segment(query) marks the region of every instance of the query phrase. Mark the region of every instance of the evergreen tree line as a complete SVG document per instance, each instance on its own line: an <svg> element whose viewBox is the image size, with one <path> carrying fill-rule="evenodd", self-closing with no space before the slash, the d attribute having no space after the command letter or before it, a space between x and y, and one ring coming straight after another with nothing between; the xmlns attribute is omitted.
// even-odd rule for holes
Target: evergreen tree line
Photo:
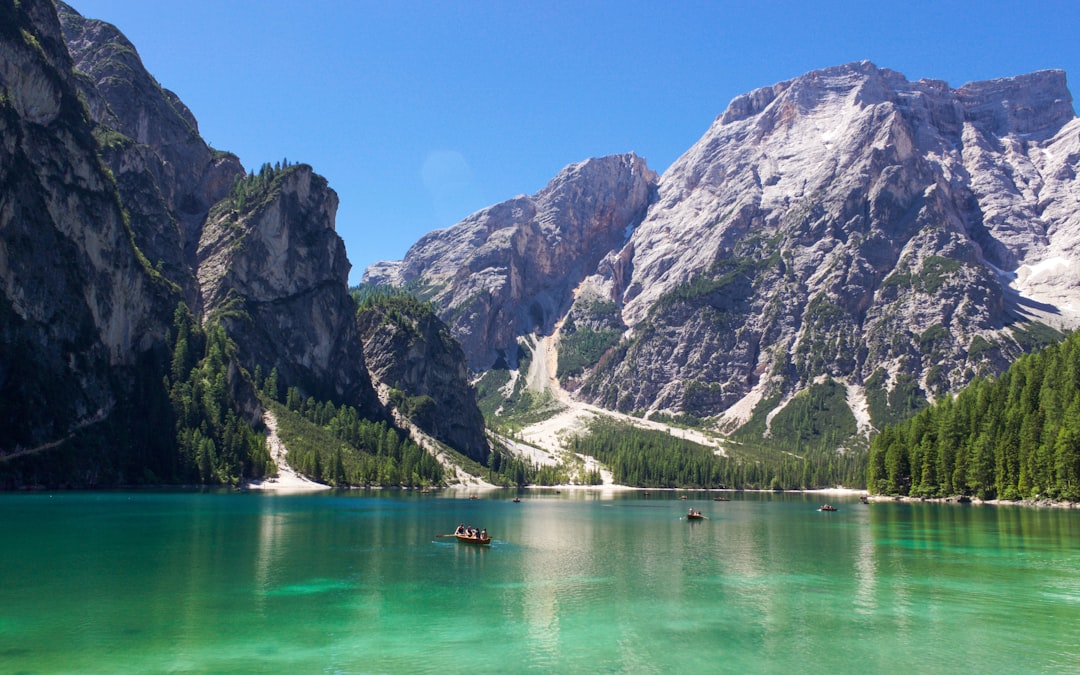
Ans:
<svg viewBox="0 0 1080 675"><path fill-rule="evenodd" d="M434 305L430 301L422 300L408 287L402 287L362 283L350 289L350 293L360 312L371 309L382 310L391 309L415 318L428 317L436 314Z"/></svg>
<svg viewBox="0 0 1080 675"><path fill-rule="evenodd" d="M181 481L208 484L237 484L251 478L258 478L275 473L276 468L265 447L265 437L237 414L230 392L229 373L236 347L220 324L210 323L204 328L198 324L185 304L181 302L175 311L171 336L172 357L165 383L175 417L177 448L179 459L176 478Z"/></svg>
<svg viewBox="0 0 1080 675"><path fill-rule="evenodd" d="M336 486L404 486L417 487L441 483L444 469L433 456L414 443L400 431L385 422L366 419L354 407L345 405L338 407L332 403L303 396L296 387L289 387L283 400L269 406L277 413L279 425L278 431L289 449L289 463L298 472L313 480ZM273 370L267 380L259 383L265 396L270 387L267 383L277 379Z"/></svg>
<svg viewBox="0 0 1080 675"><path fill-rule="evenodd" d="M232 208L238 211L243 211L248 202L252 199L262 199L273 181L286 170L295 165L290 165L288 159L273 164L264 163L258 172L251 171L247 174L236 176L230 196L230 201Z"/></svg>
<svg viewBox="0 0 1080 675"><path fill-rule="evenodd" d="M499 448L495 448L489 455L488 464L487 480L495 484L510 485L521 487L528 485L550 486L568 483L570 479L569 475L562 465L538 465ZM598 484L602 482L599 474L589 475L590 484Z"/></svg>
<svg viewBox="0 0 1080 675"><path fill-rule="evenodd" d="M881 494L932 497L959 495L1010 500L1029 498L1080 499L1080 334L1073 334L1061 343L1021 358L998 378L976 380L954 398L947 397L907 421L884 429L871 443L868 477L869 490Z"/></svg>
<svg viewBox="0 0 1080 675"><path fill-rule="evenodd" d="M644 429L608 421L598 421L591 426L588 434L571 439L571 449L575 452L594 457L612 470L615 482L638 487L670 487L760 489L805 489L839 484L856 485L865 465L857 453L837 454L814 461L789 453L763 453L754 457L754 450L728 446L729 456L717 456L713 449L660 431Z"/></svg>
<svg viewBox="0 0 1080 675"><path fill-rule="evenodd" d="M621 335L619 331L610 329L598 330L586 326L567 331L565 327L559 344L558 377L562 380L579 375L587 368L597 363L605 352L618 343Z"/></svg>

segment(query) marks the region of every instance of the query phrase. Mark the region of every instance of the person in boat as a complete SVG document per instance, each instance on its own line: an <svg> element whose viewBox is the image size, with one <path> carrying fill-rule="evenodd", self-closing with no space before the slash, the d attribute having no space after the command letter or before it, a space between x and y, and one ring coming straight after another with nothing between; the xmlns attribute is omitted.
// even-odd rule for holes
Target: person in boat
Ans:
<svg viewBox="0 0 1080 675"><path fill-rule="evenodd" d="M482 540L487 539L487 532L486 528L483 528L480 532L478 537Z"/></svg>
<svg viewBox="0 0 1080 675"><path fill-rule="evenodd" d="M688 511L688 515L691 516L695 515L694 510L691 506Z"/></svg>
<svg viewBox="0 0 1080 675"><path fill-rule="evenodd" d="M464 523L460 524L459 525L455 531L455 535L460 535L465 533L466 527Z"/></svg>

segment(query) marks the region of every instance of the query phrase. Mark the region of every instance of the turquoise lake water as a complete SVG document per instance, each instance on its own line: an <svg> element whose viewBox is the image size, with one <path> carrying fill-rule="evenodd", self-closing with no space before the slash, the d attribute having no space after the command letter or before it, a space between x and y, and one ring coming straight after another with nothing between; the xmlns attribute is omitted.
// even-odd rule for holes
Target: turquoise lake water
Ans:
<svg viewBox="0 0 1080 675"><path fill-rule="evenodd" d="M808 673L887 672L1080 672L1080 511L943 504L860 504L857 499L828 498L840 511L819 513L820 495L733 493L729 502L714 502L709 494L652 492L527 491L516 504L512 492L486 493L474 501L461 494L378 491L283 495L248 493L152 492L0 494L0 673L41 672L475 673L479 672L638 673L788 672ZM495 541L486 549L434 536L451 532L460 521L488 528ZM702 510L709 520L686 522L688 506Z"/></svg>

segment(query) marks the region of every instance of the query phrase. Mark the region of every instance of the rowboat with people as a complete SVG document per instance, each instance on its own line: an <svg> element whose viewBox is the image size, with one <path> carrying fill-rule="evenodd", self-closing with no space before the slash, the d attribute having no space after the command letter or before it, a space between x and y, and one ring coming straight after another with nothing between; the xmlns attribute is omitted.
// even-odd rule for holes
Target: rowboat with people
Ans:
<svg viewBox="0 0 1080 675"><path fill-rule="evenodd" d="M476 545L490 545L491 539L486 529L478 529L470 525L460 524L452 535L436 535L439 536L454 536L458 542Z"/></svg>
<svg viewBox="0 0 1080 675"><path fill-rule="evenodd" d="M490 545L491 541L490 535L482 537L478 535L456 534L455 536L458 542L476 545Z"/></svg>

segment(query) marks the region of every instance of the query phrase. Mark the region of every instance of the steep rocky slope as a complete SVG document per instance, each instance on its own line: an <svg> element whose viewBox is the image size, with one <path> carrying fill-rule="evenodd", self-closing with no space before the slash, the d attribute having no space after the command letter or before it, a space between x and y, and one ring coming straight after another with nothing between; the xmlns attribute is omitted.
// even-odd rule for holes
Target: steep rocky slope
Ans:
<svg viewBox="0 0 1080 675"><path fill-rule="evenodd" d="M589 160L567 167L536 195L518 197L476 213L454 227L426 235L412 247L403 261L379 263L365 271L365 281L376 284L408 285L436 304L459 340L472 368L487 368L499 361L517 365L517 336L532 332L550 332L556 320L569 309L575 288L586 275L593 274L603 257L625 243L628 231L641 220L654 192L656 176L640 157L630 154Z"/></svg>
<svg viewBox="0 0 1080 675"><path fill-rule="evenodd" d="M86 101L102 157L114 175L125 206L128 210L138 247L159 270L182 287L188 305L199 310L194 264L196 249L209 208L227 195L237 177L245 173L236 156L211 150L199 134L196 118L176 95L163 87L146 71L134 46L111 23L85 18L69 6L58 1L57 9L64 35L77 74L75 82Z"/></svg>
<svg viewBox="0 0 1080 675"><path fill-rule="evenodd" d="M150 268L135 246L114 182L98 158L97 147L73 80L72 65L51 3L24 2L0 7L0 285L0 451L23 450L54 441L101 421L141 396L135 370L163 345L170 293L168 284Z"/></svg>
<svg viewBox="0 0 1080 675"><path fill-rule="evenodd" d="M198 249L198 277L202 305L207 316L218 318L242 349L239 358L251 372L258 366L267 374L276 368L286 385L299 387L306 395L356 406L370 415L377 410L355 321L355 305L348 294L347 280L350 267L342 240L334 230L338 195L306 164L276 170L268 168L246 180L251 192L245 203L235 194L214 207L203 229Z"/></svg>
<svg viewBox="0 0 1080 675"><path fill-rule="evenodd" d="M333 229L338 199L325 180L303 165L276 172L265 166L260 177L247 177L236 157L211 150L199 135L196 119L184 104L146 72L133 45L111 24L81 17L73 8L59 3L58 11L75 68L85 75L79 79L105 159L113 171L139 247L168 278L179 284L190 307L205 319L217 315L240 347L240 362L251 372L259 365L265 373L277 367L282 382L325 400L345 401L375 415L378 407L366 373L347 288L348 264L343 243ZM247 200L237 198L240 180Z"/></svg>
<svg viewBox="0 0 1080 675"><path fill-rule="evenodd" d="M253 384L271 391L259 375L276 384L275 396L295 387L303 397L350 407L372 421L389 418L370 382L347 280L350 265L334 222L338 197L308 165L265 167L257 174L246 174L235 156L210 149L199 135L196 120L183 103L145 71L134 47L113 25L84 18L66 5L45 0L0 3L0 335L0 488L31 484L99 485L167 481L233 482L264 473L270 460L260 442L262 412ZM468 430L469 418L460 417L456 429L474 456L487 456L482 421ZM438 380L439 359L433 358L424 375Z"/></svg>
<svg viewBox="0 0 1080 675"><path fill-rule="evenodd" d="M545 306L540 321L501 322L498 337L476 327L468 294L447 292L447 278L455 289L503 288L514 257L477 223L515 208L517 200L501 204L420 241L401 263L375 265L367 275L373 281L435 289L440 313L467 346L472 366L487 367L485 348L509 349L514 334L551 333L560 321L560 378L585 400L622 411L679 413L712 418L729 430L753 421L758 433L768 435L770 422L798 392L835 396L835 383L864 432L965 384L977 374L999 372L1017 355L1077 322L1080 297L1076 244L1080 231L1076 172L1080 159L1080 130L1062 72L1051 71L951 88L941 81L913 81L864 61L823 70L737 97L695 145L663 174L642 218L623 245L616 236L592 239L589 271L528 229L519 229L516 250L540 250L532 258L555 262L545 266L546 284L576 302ZM524 294L503 293L500 316L527 316L533 300ZM560 231L560 212L551 213L550 231Z"/></svg>
<svg viewBox="0 0 1080 675"><path fill-rule="evenodd" d="M476 402L476 395L469 383L469 372L461 347L452 337L447 326L435 315L430 306L407 296L375 297L362 303L358 318L359 331L363 340L366 363L375 383L387 392L387 401L426 433L478 462L487 463L489 444L484 435L484 421Z"/></svg>
<svg viewBox="0 0 1080 675"><path fill-rule="evenodd" d="M675 409L706 416L734 408L744 416L758 401L788 397L824 375L865 389L871 414L883 418L885 396L908 378L924 395L938 396L967 383L976 372L998 372L1028 345L1008 327L1031 317L1069 327L1077 318L1071 306L1045 291L1068 287L1065 297L1076 298L1079 289L1067 263L1078 231L1075 205L1067 195L1075 191L1076 121L1063 73L1048 72L951 89L939 81L909 82L897 73L863 62L820 71L737 98L697 144L664 173L658 200L621 255L630 257L634 272L628 283L606 276L600 283L623 301L623 319L634 331L622 359L594 373L585 390L594 399L624 409ZM659 379L630 376L640 369L667 374ZM1047 270L1044 262L1061 257L1063 262Z"/></svg>

